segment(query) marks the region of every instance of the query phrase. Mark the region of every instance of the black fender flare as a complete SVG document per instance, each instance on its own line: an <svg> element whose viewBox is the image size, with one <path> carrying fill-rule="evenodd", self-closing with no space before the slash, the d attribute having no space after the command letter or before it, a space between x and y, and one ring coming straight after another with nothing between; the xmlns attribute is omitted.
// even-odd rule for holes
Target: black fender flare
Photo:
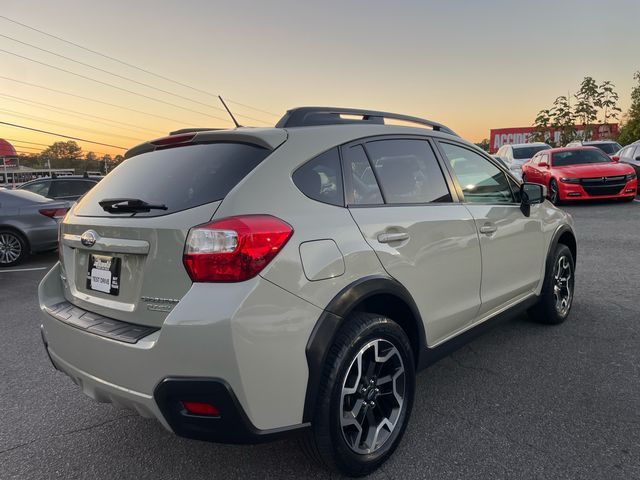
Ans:
<svg viewBox="0 0 640 480"><path fill-rule="evenodd" d="M335 335L347 319L356 306L368 298L381 294L387 294L392 295L403 301L411 310L418 334L417 345L417 357L421 357L426 348L426 337L423 323L417 307L411 295L405 287L396 280L388 276L380 275L374 275L361 278L342 289L329 303L319 318L310 336L305 349L309 372L305 400L303 416L303 422L308 422L312 420L323 371L329 347L332 345ZM421 358L416 358L417 365L421 363Z"/></svg>
<svg viewBox="0 0 640 480"><path fill-rule="evenodd" d="M546 278L546 273L552 266L552 255L556 248L558 244L561 237L566 233L570 234L574 241L574 249L572 249L572 253L574 257L574 271L577 260L577 241L574 230L567 224L563 224L556 229L549 244L545 261L545 271L543 279ZM571 249L571 246L568 247Z"/></svg>

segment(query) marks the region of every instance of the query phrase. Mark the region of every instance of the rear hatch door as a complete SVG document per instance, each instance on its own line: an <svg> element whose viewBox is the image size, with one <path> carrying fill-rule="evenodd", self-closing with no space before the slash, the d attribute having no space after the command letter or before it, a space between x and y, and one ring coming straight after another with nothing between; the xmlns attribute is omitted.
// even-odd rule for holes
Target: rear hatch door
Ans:
<svg viewBox="0 0 640 480"><path fill-rule="evenodd" d="M101 315L132 323L158 327L191 286L191 281L182 263L185 240L190 228L209 221L227 193L268 156L271 150L255 145L227 141L183 146L150 151L127 159L84 196L61 225L61 258L67 299L77 306Z"/></svg>

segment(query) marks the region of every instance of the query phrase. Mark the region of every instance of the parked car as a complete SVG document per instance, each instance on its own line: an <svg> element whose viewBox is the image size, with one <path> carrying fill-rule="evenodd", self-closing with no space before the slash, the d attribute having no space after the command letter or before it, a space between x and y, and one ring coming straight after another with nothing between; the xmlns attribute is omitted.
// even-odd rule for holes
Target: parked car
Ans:
<svg viewBox="0 0 640 480"><path fill-rule="evenodd" d="M590 146L598 148L611 157L614 153L621 149L621 145L615 141L609 140L595 140L593 141L576 141L568 143L566 147L586 146Z"/></svg>
<svg viewBox="0 0 640 480"><path fill-rule="evenodd" d="M10 190L0 187L0 267L9 267L17 265L25 260L29 254L57 249L57 242L58 222L62 219L69 209L69 202L52 200L28 191Z"/></svg>
<svg viewBox="0 0 640 480"><path fill-rule="evenodd" d="M136 146L126 153L127 160L79 200L61 224L61 260L44 278L39 289L44 346L56 368L68 374L88 396L132 408L181 436L221 442L252 443L298 433L310 456L347 475L363 475L378 468L397 448L409 420L416 388L415 374L495 320L525 311L542 323L559 324L568 317L574 296L576 241L570 216L544 200L542 185L519 184L496 160L440 123L391 113L324 107L304 107L289 111L274 127L179 133ZM389 119L411 122L422 128L383 124Z"/></svg>
<svg viewBox="0 0 640 480"><path fill-rule="evenodd" d="M537 183L547 186L549 198L553 204L568 200L585 200L597 198L618 198L625 201L633 200L637 191L637 175L630 165L615 162L600 149L595 147L566 147L547 150L536 154L533 159L523 165L523 181Z"/></svg>
<svg viewBox="0 0 640 480"><path fill-rule="evenodd" d="M500 157L508 167L516 178L521 179L522 177L522 165L533 157L537 152L551 148L551 146L545 143L539 142L531 142L533 143L513 144L504 145L497 151L496 155Z"/></svg>
<svg viewBox="0 0 640 480"><path fill-rule="evenodd" d="M612 158L615 161L628 164L632 166L636 172L637 175L640 174L640 141L637 141L619 150Z"/></svg>
<svg viewBox="0 0 640 480"><path fill-rule="evenodd" d="M100 181L102 177L92 176L63 176L59 177L47 177L26 182L17 188L29 191L54 199L76 201Z"/></svg>
<svg viewBox="0 0 640 480"><path fill-rule="evenodd" d="M507 164L503 158L497 155L491 155L492 158L497 161L506 168L509 168Z"/></svg>

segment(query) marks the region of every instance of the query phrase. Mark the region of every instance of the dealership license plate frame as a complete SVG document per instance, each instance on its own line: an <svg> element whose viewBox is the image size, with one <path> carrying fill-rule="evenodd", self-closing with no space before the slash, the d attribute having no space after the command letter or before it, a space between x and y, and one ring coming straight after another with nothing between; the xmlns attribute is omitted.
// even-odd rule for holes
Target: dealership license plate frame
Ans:
<svg viewBox="0 0 640 480"><path fill-rule="evenodd" d="M98 292L108 294L114 296L118 296L120 291L120 282L121 258L108 255L102 255L90 254L89 257L86 285L87 290L94 292Z"/></svg>

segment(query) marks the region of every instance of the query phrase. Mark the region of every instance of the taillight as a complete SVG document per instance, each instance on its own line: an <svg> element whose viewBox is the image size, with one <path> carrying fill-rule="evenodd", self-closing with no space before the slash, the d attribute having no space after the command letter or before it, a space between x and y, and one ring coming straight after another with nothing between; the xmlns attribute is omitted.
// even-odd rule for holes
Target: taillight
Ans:
<svg viewBox="0 0 640 480"><path fill-rule="evenodd" d="M50 218L57 220L63 219L69 209L67 208L51 208L49 209L41 209L40 208L39 213Z"/></svg>
<svg viewBox="0 0 640 480"><path fill-rule="evenodd" d="M292 227L280 219L267 215L249 215L226 218L192 228L188 235L183 256L183 262L190 277L194 282L237 282L247 280L254 277L265 268L284 246L293 233Z"/></svg>

